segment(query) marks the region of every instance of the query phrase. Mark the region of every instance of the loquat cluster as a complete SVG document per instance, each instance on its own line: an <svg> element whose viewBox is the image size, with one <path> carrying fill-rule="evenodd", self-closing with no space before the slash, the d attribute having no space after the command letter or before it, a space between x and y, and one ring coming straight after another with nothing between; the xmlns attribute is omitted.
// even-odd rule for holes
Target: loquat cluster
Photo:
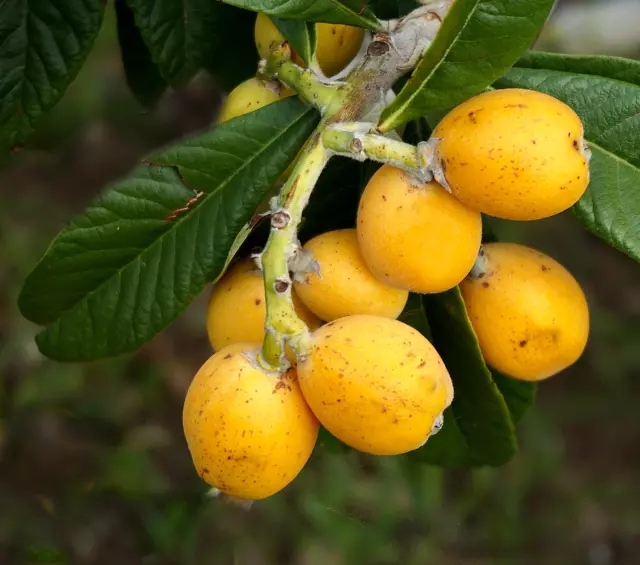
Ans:
<svg viewBox="0 0 640 565"><path fill-rule="evenodd" d="M312 332L310 349L297 357L288 349L290 368L273 372L260 363L259 354L265 326L265 293L262 273L250 259L239 260L214 287L207 311L207 330L215 354L201 367L189 389L184 408L184 431L198 473L209 484L231 496L251 500L265 498L282 489L298 475L312 453L320 424L344 443L360 451L378 455L397 455L419 448L442 426L444 410L453 402L455 385L435 347L418 331L398 320L410 293L441 293L459 286L482 352L489 365L513 378L531 381L546 379L573 364L585 349L589 327L588 305L579 284L563 266L537 250L510 243L482 243L482 214L518 221L542 219L566 210L582 196L589 182L588 154L579 117L564 103L538 92L514 89L487 92L462 103L441 120L430 139L435 149L432 182L421 182L409 171L384 164L370 179L361 197L354 228L323 233L306 242L301 251L311 256L316 267L295 275L291 294L296 313ZM363 36L359 29L318 23L317 62L327 76L340 71L358 51ZM284 87L250 79L230 93L219 119L225 121L293 93ZM255 27L257 49L263 56L284 38L268 17L259 14Z"/></svg>

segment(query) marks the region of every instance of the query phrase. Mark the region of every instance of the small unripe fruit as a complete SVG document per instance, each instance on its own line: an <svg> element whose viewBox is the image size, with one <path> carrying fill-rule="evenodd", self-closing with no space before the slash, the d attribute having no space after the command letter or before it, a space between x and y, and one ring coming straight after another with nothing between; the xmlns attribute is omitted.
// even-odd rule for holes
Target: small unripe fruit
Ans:
<svg viewBox="0 0 640 565"><path fill-rule="evenodd" d="M305 305L322 320L329 321L353 314L368 314L393 318L398 318L408 300L408 292L388 286L374 277L365 263L358 246L356 230L346 229L328 232L315 237L304 245L304 249L312 254L313 258L319 265L319 274L314 272L306 274L305 282L295 284L296 293Z"/></svg>
<svg viewBox="0 0 640 565"><path fill-rule="evenodd" d="M583 135L583 126L579 117L570 107L555 98L539 92L519 89L494 90L474 97L456 107L437 125L432 137L440 139L437 145L444 176L453 194L463 203L486 214L511 220L533 220L548 217L566 210L581 198L589 182L588 152Z"/></svg>
<svg viewBox="0 0 640 565"><path fill-rule="evenodd" d="M389 285L419 293L435 293L445 291L457 285L468 273L472 267L480 247L482 231L481 217L479 213L466 207L450 195L435 181L424 184L417 183L405 172L389 165L385 165L376 172L367 185L360 201L357 219L358 242L367 266L378 279Z"/></svg>
<svg viewBox="0 0 640 565"><path fill-rule="evenodd" d="M488 364L509 376L528 381L536 381L552 376L573 364L581 355L586 345L589 331L589 310L582 289L573 277L562 265L540 252L521 245L505 243L491 243L484 246L484 254L479 261L480 273L465 280L460 286L469 317L478 338L481 350Z"/></svg>
<svg viewBox="0 0 640 565"><path fill-rule="evenodd" d="M300 391L295 370L291 368L282 374L265 372L256 362L257 349L252 344L235 344L216 353L199 370L189 388L183 410L183 425L186 439L197 472L208 484L231 496L249 500L258 500L272 495L287 486L300 472L312 453L318 434L318 423L306 404Z"/></svg>
<svg viewBox="0 0 640 565"><path fill-rule="evenodd" d="M298 366L299 381L305 399L323 426L344 443L360 451L380 455L391 455L404 453L420 447L440 424L439 417L452 400L453 389L449 375L438 353L428 340L416 330L399 321L375 316L359 315L342 318L327 324L314 332L311 352Z"/></svg>
<svg viewBox="0 0 640 565"><path fill-rule="evenodd" d="M241 116L275 102L286 98L295 93L292 90L275 81L264 81L254 77L241 83L232 90L223 103L217 119L218 124L223 123L233 118Z"/></svg>
<svg viewBox="0 0 640 565"><path fill-rule="evenodd" d="M343 69L353 58L358 53L364 37L364 30L358 27L336 24L316 23L317 42L316 55L321 71L327 76L335 75ZM254 34L258 53L263 58L269 57L270 50L281 44L286 39L266 14L259 13L256 19ZM304 66L303 62L294 50L293 59L299 65Z"/></svg>
<svg viewBox="0 0 640 565"><path fill-rule="evenodd" d="M262 343L264 335L266 307L263 275L249 258L234 264L215 286L212 292L207 311L207 331L213 350L219 350L233 343ZM313 330L320 324L319 319L304 306L296 295L291 293L297 315Z"/></svg>

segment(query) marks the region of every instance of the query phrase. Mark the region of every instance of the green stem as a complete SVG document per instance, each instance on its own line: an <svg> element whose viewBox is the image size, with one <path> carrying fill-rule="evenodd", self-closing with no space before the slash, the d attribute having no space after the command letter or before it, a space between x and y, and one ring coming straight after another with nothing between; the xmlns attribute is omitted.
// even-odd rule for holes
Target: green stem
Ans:
<svg viewBox="0 0 640 565"><path fill-rule="evenodd" d="M427 142L421 142L416 146L381 135L357 130L368 125L351 122L328 127L323 131L322 140L325 147L338 154L360 160L370 159L383 163L387 163L407 171L415 175L424 182L431 180L432 176L428 170L433 160L433 149L431 144Z"/></svg>
<svg viewBox="0 0 640 565"><path fill-rule="evenodd" d="M338 82L324 81L310 69L304 69L291 61L291 50L286 42L272 52L267 59L262 60L257 75L266 80L277 79L297 92L301 98L318 109L323 115L332 114L344 105L346 93L343 83Z"/></svg>
<svg viewBox="0 0 640 565"><path fill-rule="evenodd" d="M269 370L277 370L286 367L288 362L284 356L284 345L287 340L297 356L305 356L310 348L308 328L295 312L291 297L292 282L289 272L289 263L299 246L297 235L297 228L302 218L302 214L317 181L331 155L321 142L321 132L325 122L321 122L306 144L294 168L292 174L283 187L271 217L271 233L261 258L265 281L266 311L265 336L261 353L258 358L262 366Z"/></svg>

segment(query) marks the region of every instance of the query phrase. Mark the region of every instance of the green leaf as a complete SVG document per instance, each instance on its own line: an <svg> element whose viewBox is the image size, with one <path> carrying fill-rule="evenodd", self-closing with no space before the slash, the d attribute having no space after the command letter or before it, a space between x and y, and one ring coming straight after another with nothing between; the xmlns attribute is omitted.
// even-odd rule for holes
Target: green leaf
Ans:
<svg viewBox="0 0 640 565"><path fill-rule="evenodd" d="M415 454L417 458L437 465L452 466L501 465L507 461L515 454L517 446L514 428L507 405L482 357L477 339L469 321L459 288L447 292L423 297L425 309L431 330L432 342L442 357L454 383L455 397L451 407L445 415L444 426L440 433L429 440L424 447Z"/></svg>
<svg viewBox="0 0 640 565"><path fill-rule="evenodd" d="M274 17L272 20L274 24L287 40L291 46L302 59L307 66L310 64L316 49L316 29L315 24L297 20L289 20Z"/></svg>
<svg viewBox="0 0 640 565"><path fill-rule="evenodd" d="M413 293L411 293L408 299L404 309L398 319L404 323L414 328L431 341L432 338L431 331L424 307L422 295Z"/></svg>
<svg viewBox="0 0 640 565"><path fill-rule="evenodd" d="M379 129L387 132L411 120L438 110L453 106L480 92L507 71L531 43L544 23L553 4L553 0L456 0L449 10L435 39L414 71L411 78L391 105L383 112Z"/></svg>
<svg viewBox="0 0 640 565"><path fill-rule="evenodd" d="M149 52L136 25L133 13L127 5L125 0L116 0L115 5L117 17L117 27L123 65L127 82L136 99L145 107L153 106L165 90L167 85L152 60Z"/></svg>
<svg viewBox="0 0 640 565"><path fill-rule="evenodd" d="M133 171L130 177L110 188L53 241L52 245L26 281L19 300L20 308L26 317L48 327L36 338L40 349L46 356L65 361L89 360L133 351L167 326L207 284L221 274L234 240L276 180L296 154L318 121L318 115L293 97L227 122L211 131L156 154Z"/></svg>
<svg viewBox="0 0 640 565"><path fill-rule="evenodd" d="M385 29L383 23L378 20L368 7L366 0L221 0L235 6L277 17L291 19L353 25L370 29L379 30Z"/></svg>
<svg viewBox="0 0 640 565"><path fill-rule="evenodd" d="M211 73L222 88L229 91L238 84L254 75L256 70L259 57L256 49L254 36L255 14L220 2L214 1L216 24L210 31L212 43L211 50L206 59L205 66Z"/></svg>
<svg viewBox="0 0 640 565"><path fill-rule="evenodd" d="M521 420L525 413L531 406L535 399L537 388L537 383L519 380L505 376L492 369L493 379L504 398L510 413L512 421L517 424Z"/></svg>
<svg viewBox="0 0 640 565"><path fill-rule="evenodd" d="M332 159L322 173L305 210L299 234L300 240L304 242L321 233L334 230L354 227L360 193L361 171L363 164L351 159L337 157Z"/></svg>
<svg viewBox="0 0 640 565"><path fill-rule="evenodd" d="M205 64L212 52L216 27L216 8L218 3L210 0L127 0L135 15L136 23L156 65L164 79L173 86L178 86L190 79L197 70Z"/></svg>
<svg viewBox="0 0 640 565"><path fill-rule="evenodd" d="M405 15L419 7L417 0L368 0L368 4L371 9L379 19L389 19L398 18Z"/></svg>
<svg viewBox="0 0 640 565"><path fill-rule="evenodd" d="M67 0L63 2L52 0L4 0L0 5L0 150L5 150L23 142L33 130L38 119L57 103L82 66L100 29L103 16L104 4L103 0Z"/></svg>
<svg viewBox="0 0 640 565"><path fill-rule="evenodd" d="M585 126L585 135L593 155L590 165L591 181L586 193L574 208L576 216L591 232L640 262L640 157L640 62L608 57L577 57L531 52L520 60L519 64L495 84L500 88L517 87L537 90L551 95L565 102L579 114Z"/></svg>

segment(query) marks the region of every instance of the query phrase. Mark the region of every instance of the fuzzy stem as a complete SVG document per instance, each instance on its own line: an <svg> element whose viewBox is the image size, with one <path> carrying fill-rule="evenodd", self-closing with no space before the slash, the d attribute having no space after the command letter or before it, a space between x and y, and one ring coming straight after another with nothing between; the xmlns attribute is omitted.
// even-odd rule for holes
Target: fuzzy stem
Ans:
<svg viewBox="0 0 640 565"><path fill-rule="evenodd" d="M266 308L265 338L258 360L263 367L270 370L283 368L288 365L284 355L284 344L287 339L298 356L305 356L309 349L309 332L305 324L296 314L291 297L292 282L289 273L289 261L298 248L297 228L302 218L302 214L317 181L331 155L321 142L321 132L325 123L321 123L306 144L272 211L270 236L261 258L265 282Z"/></svg>
<svg viewBox="0 0 640 565"><path fill-rule="evenodd" d="M298 93L302 99L315 107L324 115L333 113L344 104L344 92L339 83L331 83L322 81L311 69L303 69L291 61L287 61L282 64L278 70L276 75L278 79Z"/></svg>
<svg viewBox="0 0 640 565"><path fill-rule="evenodd" d="M377 134L360 132L356 131L358 124L348 122L329 127L323 133L322 140L325 147L338 154L360 160L370 159L383 163L387 163L407 171L415 175L424 182L428 182L432 177L429 168L432 162L433 153L432 145L426 142L422 142L415 146Z"/></svg>
<svg viewBox="0 0 640 565"><path fill-rule="evenodd" d="M307 142L290 178L286 182L271 211L271 233L261 259L264 274L267 311L263 346L257 360L267 370L280 370L289 366L283 351L287 340L298 356L305 356L310 348L309 330L296 314L291 297L290 262L298 249L297 228L311 193L325 165L334 153L391 162L413 172L421 179L426 177L427 147L418 148L358 129L358 125L343 122L364 122L377 123L388 100L388 94L394 83L415 66L439 28L440 18L434 17L423 7L394 22L388 31L375 33L372 40L362 52L362 58L348 74L344 82L328 80L291 62L291 49L286 41L259 63L259 76L266 79L278 79L298 92L303 99L321 111L323 117L318 127ZM330 128L325 140L324 130ZM354 140L362 144L359 149Z"/></svg>
<svg viewBox="0 0 640 565"><path fill-rule="evenodd" d="M258 76L266 80L278 79L283 83L296 91L301 98L318 109L323 115L335 113L344 103L344 95L346 94L343 83L329 81L320 77L310 69L304 69L291 61L291 49L286 41L271 52L268 58L261 60L259 64Z"/></svg>

